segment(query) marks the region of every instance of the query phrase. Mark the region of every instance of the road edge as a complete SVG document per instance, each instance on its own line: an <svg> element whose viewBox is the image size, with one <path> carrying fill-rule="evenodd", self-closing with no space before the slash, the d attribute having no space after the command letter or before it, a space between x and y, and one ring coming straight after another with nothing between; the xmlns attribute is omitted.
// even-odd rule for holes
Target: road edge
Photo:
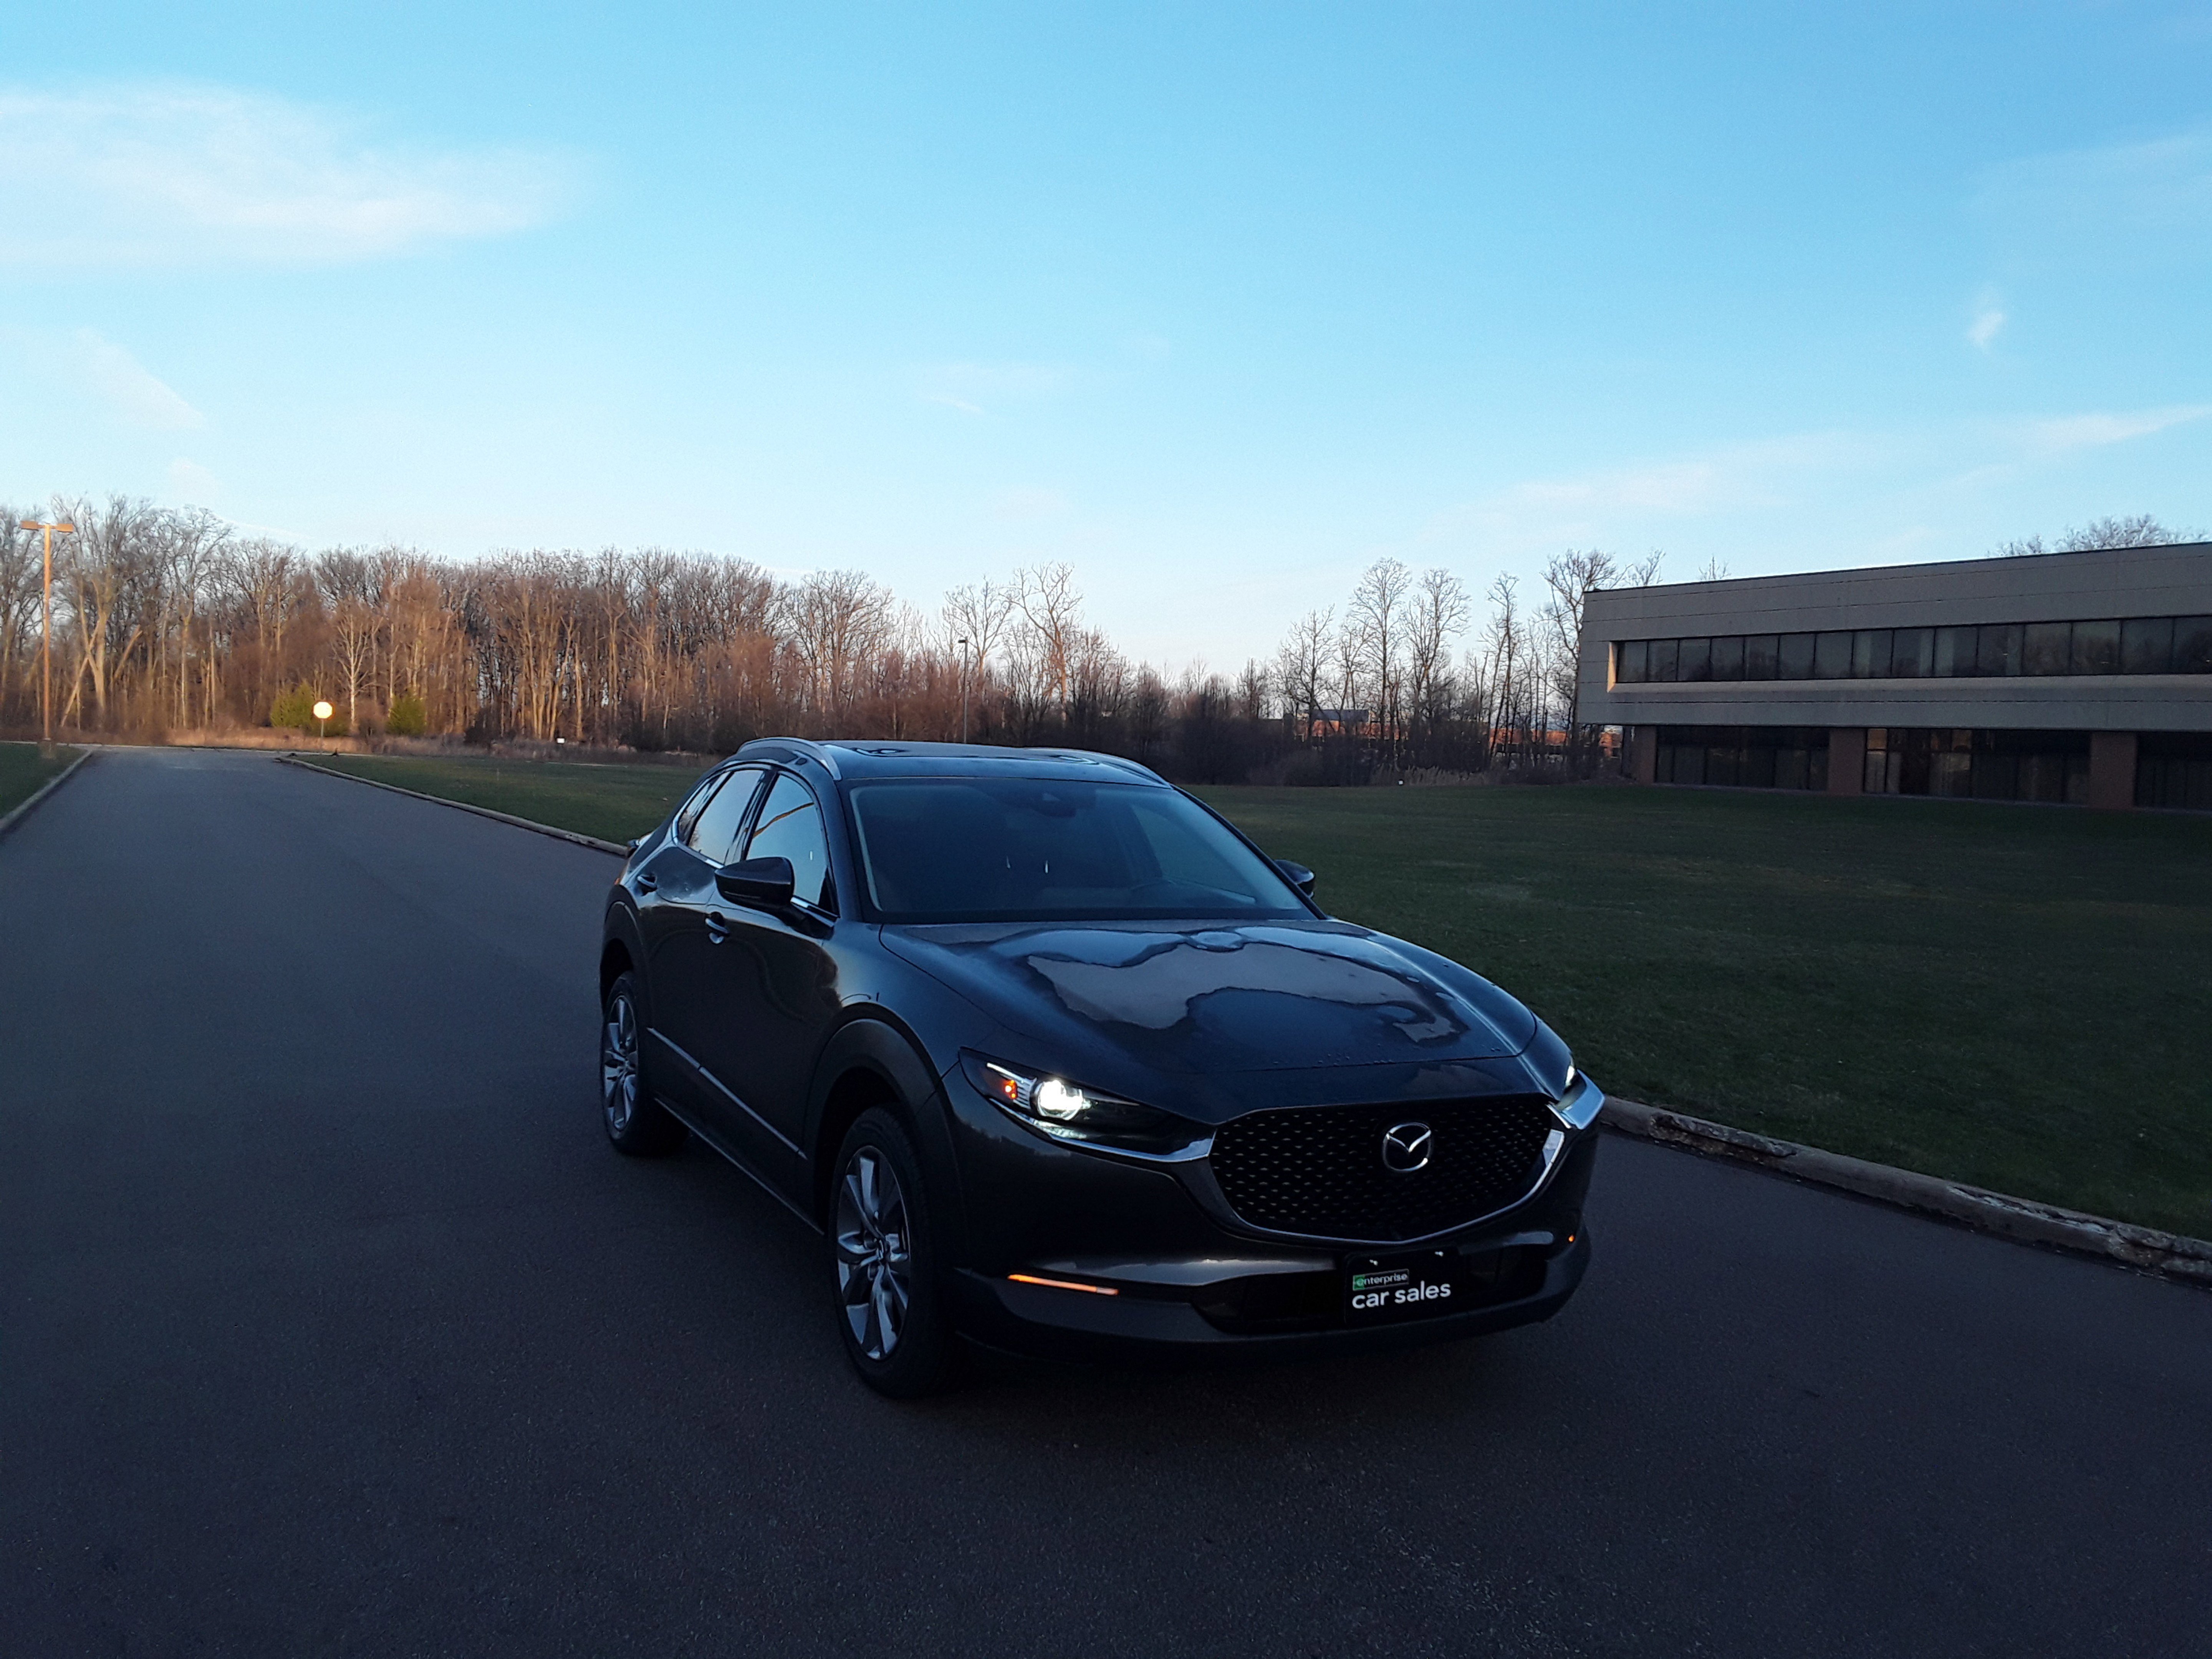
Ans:
<svg viewBox="0 0 2212 1659"><path fill-rule="evenodd" d="M2097 1258L2185 1282L2212 1287L2212 1243L2013 1196L1759 1135L1667 1109L1608 1096L1600 1120L1606 1127L1635 1138L1746 1164L1783 1176L1945 1219L2006 1238Z"/></svg>
<svg viewBox="0 0 2212 1659"><path fill-rule="evenodd" d="M526 830L618 857L628 858L629 848L493 809L441 797L321 766L292 753L276 755L280 763L290 764L312 772L398 793L406 797L471 813L511 826Z"/></svg>
<svg viewBox="0 0 2212 1659"><path fill-rule="evenodd" d="M0 838L3 838L37 806L93 758L95 750L90 746L82 749L76 760L48 781L30 796L0 818Z"/></svg>

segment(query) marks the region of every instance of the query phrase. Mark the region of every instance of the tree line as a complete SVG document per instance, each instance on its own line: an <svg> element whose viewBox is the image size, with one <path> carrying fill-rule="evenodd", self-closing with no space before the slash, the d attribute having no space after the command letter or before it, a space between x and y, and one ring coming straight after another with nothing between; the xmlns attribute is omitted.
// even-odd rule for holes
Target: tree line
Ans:
<svg viewBox="0 0 2212 1659"><path fill-rule="evenodd" d="M1601 552L1569 552L1550 562L1534 603L1506 576L1485 589L1482 613L1457 575L1378 560L1345 603L1303 617L1271 659L1227 676L1195 668L1173 678L1127 657L1087 619L1073 568L1052 562L953 590L926 613L861 571L830 570L787 580L748 560L654 549L501 552L459 562L398 546L314 551L240 531L210 513L116 496L7 511L0 526L0 728L26 732L40 721L41 540L18 521L33 516L75 524L53 541L52 688L57 728L79 734L146 735L307 726L316 700L333 704L332 732L724 752L767 732L945 740L1076 744L1130 755L1190 781L1352 781L1380 769L1573 763L1592 739L1577 719L1575 663L1583 596L1594 587L1654 579L1658 556L1631 566Z"/></svg>

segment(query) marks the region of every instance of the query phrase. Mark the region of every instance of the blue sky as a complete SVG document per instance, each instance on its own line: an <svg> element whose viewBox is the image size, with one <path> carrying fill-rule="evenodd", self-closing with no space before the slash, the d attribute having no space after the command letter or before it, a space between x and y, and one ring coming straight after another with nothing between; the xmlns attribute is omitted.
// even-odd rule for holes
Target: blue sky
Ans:
<svg viewBox="0 0 2212 1659"><path fill-rule="evenodd" d="M457 556L501 546L654 544L740 554L784 571L857 565L927 607L946 586L1047 558L1075 563L1094 619L1138 656L1232 668L1385 553L1485 583L1570 545L1665 553L1674 577L1977 556L2000 540L2112 513L2212 526L2212 4L1623 8L1275 5L600 8L213 4L11 9L0 44L0 499L121 489L319 544L398 539Z"/></svg>

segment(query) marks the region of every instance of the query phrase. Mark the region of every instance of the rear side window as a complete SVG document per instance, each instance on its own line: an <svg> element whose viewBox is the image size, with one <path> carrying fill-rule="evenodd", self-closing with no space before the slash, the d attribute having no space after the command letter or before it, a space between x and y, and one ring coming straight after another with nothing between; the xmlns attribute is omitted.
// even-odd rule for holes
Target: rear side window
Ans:
<svg viewBox="0 0 2212 1659"><path fill-rule="evenodd" d="M718 866L732 860L732 844L764 775L757 769L744 769L729 773L702 808L698 811L684 836L685 843L707 861Z"/></svg>
<svg viewBox="0 0 2212 1659"><path fill-rule="evenodd" d="M787 859L793 868L793 896L834 914L837 903L821 812L810 791L794 775L779 775L770 790L745 852L748 860L779 856Z"/></svg>

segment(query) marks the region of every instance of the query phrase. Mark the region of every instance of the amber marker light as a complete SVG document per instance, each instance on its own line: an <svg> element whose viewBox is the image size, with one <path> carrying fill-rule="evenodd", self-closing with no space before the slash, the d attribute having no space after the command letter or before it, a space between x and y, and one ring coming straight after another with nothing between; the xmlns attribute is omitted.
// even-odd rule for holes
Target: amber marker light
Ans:
<svg viewBox="0 0 2212 1659"><path fill-rule="evenodd" d="M1111 1297L1120 1294L1116 1288L1040 1277L1021 1273L1008 1274L1009 1281L1023 1284L1082 1291Z"/></svg>

